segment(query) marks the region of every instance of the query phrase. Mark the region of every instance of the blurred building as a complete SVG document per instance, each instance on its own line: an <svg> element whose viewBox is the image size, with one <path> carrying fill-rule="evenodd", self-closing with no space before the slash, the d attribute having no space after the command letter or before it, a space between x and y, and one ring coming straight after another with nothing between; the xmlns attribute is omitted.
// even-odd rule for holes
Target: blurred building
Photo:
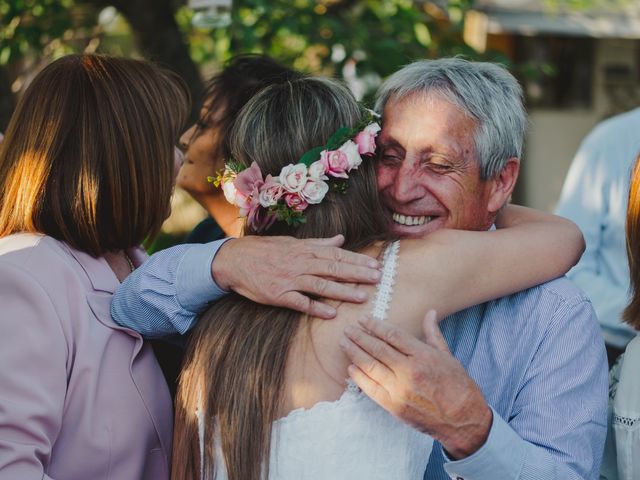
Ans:
<svg viewBox="0 0 640 480"><path fill-rule="evenodd" d="M640 106L640 2L632 0L603 0L591 3L599 7L562 10L562 0L477 0L465 19L465 41L479 52L494 50L503 52L514 64L514 72L524 85L530 120L519 188L516 195L518 201L540 209L552 210L558 198L566 172L581 140L597 122L609 116Z"/></svg>

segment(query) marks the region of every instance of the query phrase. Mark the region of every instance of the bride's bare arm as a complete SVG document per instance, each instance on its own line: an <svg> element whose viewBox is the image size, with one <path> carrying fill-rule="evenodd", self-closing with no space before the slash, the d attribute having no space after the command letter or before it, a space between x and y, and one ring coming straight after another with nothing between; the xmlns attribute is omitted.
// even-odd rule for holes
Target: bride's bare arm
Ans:
<svg viewBox="0 0 640 480"><path fill-rule="evenodd" d="M497 231L477 232L457 230L439 230L422 239L401 241L396 284L390 316L402 323L409 322L409 329L418 332L425 312L432 308L438 311L439 316L445 316L461 309L522 290L553 279L566 273L578 260L584 249L584 242L581 232L573 222L557 216L522 207L509 206L504 209L496 223Z"/></svg>

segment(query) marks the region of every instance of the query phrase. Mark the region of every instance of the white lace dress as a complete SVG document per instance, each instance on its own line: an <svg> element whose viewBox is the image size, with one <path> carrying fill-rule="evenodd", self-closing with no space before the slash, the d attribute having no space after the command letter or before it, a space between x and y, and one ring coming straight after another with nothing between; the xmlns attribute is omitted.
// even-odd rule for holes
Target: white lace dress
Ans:
<svg viewBox="0 0 640 480"><path fill-rule="evenodd" d="M434 440L401 422L379 406L350 382L342 397L335 401L320 402L309 409L297 409L275 422L272 429L272 445L270 456L269 480L360 480L393 479L397 480L422 479ZM383 273L375 301L373 313L377 319L384 321L392 293L399 242L394 242L385 250ZM216 480L227 480L227 475L218 450ZM201 446L202 448L204 426L200 421Z"/></svg>

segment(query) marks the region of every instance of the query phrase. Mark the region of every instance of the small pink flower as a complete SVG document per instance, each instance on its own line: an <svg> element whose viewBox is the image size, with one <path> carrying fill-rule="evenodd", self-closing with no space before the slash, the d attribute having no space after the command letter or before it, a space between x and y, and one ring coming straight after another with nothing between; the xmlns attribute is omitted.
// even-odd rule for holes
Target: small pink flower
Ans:
<svg viewBox="0 0 640 480"><path fill-rule="evenodd" d="M319 204L324 198L329 189L328 184L321 180L317 181L310 179L299 194L308 204Z"/></svg>
<svg viewBox="0 0 640 480"><path fill-rule="evenodd" d="M358 146L358 151L360 155L373 154L376 149L375 137L376 138L378 133L381 129L378 123L371 123L362 131L358 133L354 139L355 142Z"/></svg>
<svg viewBox="0 0 640 480"><path fill-rule="evenodd" d="M284 197L286 203L292 210L300 212L305 210L309 206L306 200L296 193L288 193L284 195Z"/></svg>
<svg viewBox="0 0 640 480"><path fill-rule="evenodd" d="M346 172L349 168L349 160L346 154L343 152L342 149L331 151L325 150L321 152L321 156L320 161L325 168L325 173L334 177L343 178L348 178Z"/></svg>
<svg viewBox="0 0 640 480"><path fill-rule="evenodd" d="M282 168L279 177L280 182L285 190L291 193L296 193L302 190L307 180L307 166L303 164L290 164Z"/></svg>
<svg viewBox="0 0 640 480"><path fill-rule="evenodd" d="M273 177L269 174L266 178L264 183L260 190L259 195L260 204L264 207L267 208L271 206L276 205L278 201L284 193L284 189L282 185L279 181L279 177Z"/></svg>

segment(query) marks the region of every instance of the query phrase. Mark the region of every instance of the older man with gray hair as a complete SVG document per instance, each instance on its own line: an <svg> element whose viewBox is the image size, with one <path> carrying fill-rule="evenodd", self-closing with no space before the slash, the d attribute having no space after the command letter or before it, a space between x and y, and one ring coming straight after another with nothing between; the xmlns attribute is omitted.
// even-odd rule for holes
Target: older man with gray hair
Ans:
<svg viewBox="0 0 640 480"><path fill-rule="evenodd" d="M403 420L434 437L441 444L431 454L424 479L508 480L597 479L606 432L607 366L603 341L589 300L564 277L528 290L465 310L436 323L434 315L425 318L423 342L390 325L363 318L360 327L348 327L342 346L354 365L349 371L356 382L371 398ZM504 68L491 64L452 59L418 61L400 70L385 82L378 95L377 109L383 113L383 128L379 138L378 186L394 232L402 237L421 237L441 228L490 230L500 209L508 202L518 175L526 118L517 81ZM318 247L323 254L316 259L311 241L243 238L222 244L182 247L157 254L122 285L111 308L115 320L149 336L189 330L199 310L223 292L214 290L212 278L257 301L330 315L318 302L303 302L301 292L322 293L324 297L341 296L343 300L361 301L350 288L341 292L335 278L360 281L375 277L361 258L336 249L336 242ZM308 254L290 256L293 247ZM415 285L418 296L427 285Z"/></svg>
<svg viewBox="0 0 640 480"><path fill-rule="evenodd" d="M528 290L465 310L442 320L439 330L433 319L425 321L425 343L389 325L364 320L361 328L348 328L344 349L357 367L351 375L365 392L392 413L438 440L442 447L433 450L424 479L597 479L606 432L607 366L603 342L590 301L564 277ZM421 237L441 228L484 230L491 228L500 209L510 197L518 175L526 118L517 81L504 69L494 64L469 62L458 58L415 62L391 76L380 89L376 108L383 113L384 127L379 139L378 187L393 223L393 231L402 237Z"/></svg>

